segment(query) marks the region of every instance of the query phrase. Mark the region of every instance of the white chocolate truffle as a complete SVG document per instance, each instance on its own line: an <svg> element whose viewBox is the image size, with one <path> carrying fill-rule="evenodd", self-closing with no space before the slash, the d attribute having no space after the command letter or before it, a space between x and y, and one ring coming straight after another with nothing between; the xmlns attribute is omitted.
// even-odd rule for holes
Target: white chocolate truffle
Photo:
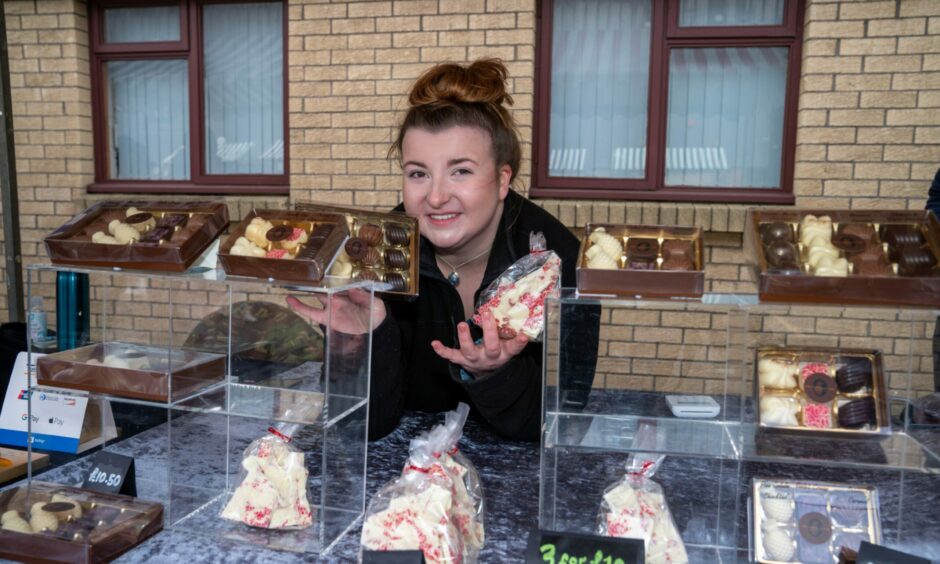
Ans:
<svg viewBox="0 0 940 564"><path fill-rule="evenodd" d="M839 251L832 247L814 246L816 247L810 247L807 253L807 262L811 268L816 269L824 259L836 260L839 256Z"/></svg>
<svg viewBox="0 0 940 564"><path fill-rule="evenodd" d="M768 387L784 389L794 389L797 385L797 375L798 367L781 358L767 357L760 360L758 366L758 376L760 385Z"/></svg>
<svg viewBox="0 0 940 564"><path fill-rule="evenodd" d="M591 233L589 239L592 243L592 248L595 246L601 249L603 253L614 259L619 259L623 249L620 241L616 238L610 235L602 228L598 228Z"/></svg>
<svg viewBox="0 0 940 564"><path fill-rule="evenodd" d="M0 519L1 529L25 533L32 533L33 531L29 523L20 516L18 512L14 510L11 510L4 513Z"/></svg>
<svg viewBox="0 0 940 564"><path fill-rule="evenodd" d="M76 500L61 494L54 494L52 498L52 502L61 502L70 503L74 505L73 509L69 510L66 514L74 519L82 518L83 512L80 503Z"/></svg>
<svg viewBox="0 0 940 564"><path fill-rule="evenodd" d="M822 258L813 273L818 276L823 276L844 277L848 276L848 261L844 258L833 259L827 258Z"/></svg>
<svg viewBox="0 0 940 564"><path fill-rule="evenodd" d="M587 263L588 268L596 269L615 270L619 269L619 259L616 260L603 253L599 253L594 257L589 259Z"/></svg>
<svg viewBox="0 0 940 564"><path fill-rule="evenodd" d="M140 233L134 227L115 219L110 222L108 227L109 231L120 244L127 244L140 239Z"/></svg>
<svg viewBox="0 0 940 564"><path fill-rule="evenodd" d="M784 530L776 526L769 526L764 528L762 538L764 550L768 559L780 561L791 561L795 553L795 549L792 540Z"/></svg>
<svg viewBox="0 0 940 564"><path fill-rule="evenodd" d="M101 231L96 231L92 236L92 242L95 243L102 244L119 245L121 244L118 240L111 236Z"/></svg>
<svg viewBox="0 0 940 564"><path fill-rule="evenodd" d="M245 236L248 240L260 247L266 246L267 242L266 235L269 230L273 228L273 224L271 222L259 217L255 217L251 221L247 227L246 226Z"/></svg>
<svg viewBox="0 0 940 564"><path fill-rule="evenodd" d="M799 410L799 404L791 398L774 396L767 395L761 398L760 403L760 418L762 423L778 426L798 426L798 421L796 416Z"/></svg>
<svg viewBox="0 0 940 564"><path fill-rule="evenodd" d="M31 507L29 524L33 532L41 532L45 530L54 531L58 528L59 521L55 514L45 511L41 509L47 502L37 502Z"/></svg>
<svg viewBox="0 0 940 564"><path fill-rule="evenodd" d="M250 242L246 237L238 237L235 243L230 250L230 254L237 256L262 257L266 254L266 250Z"/></svg>
<svg viewBox="0 0 940 564"><path fill-rule="evenodd" d="M333 264L330 271L330 275L340 277L349 277L352 273L352 265L351 260L343 249L337 257Z"/></svg>
<svg viewBox="0 0 940 564"><path fill-rule="evenodd" d="M785 522L789 521L793 514L794 510L791 495L785 490L781 491L772 486L761 488L761 505L766 516L778 522Z"/></svg>

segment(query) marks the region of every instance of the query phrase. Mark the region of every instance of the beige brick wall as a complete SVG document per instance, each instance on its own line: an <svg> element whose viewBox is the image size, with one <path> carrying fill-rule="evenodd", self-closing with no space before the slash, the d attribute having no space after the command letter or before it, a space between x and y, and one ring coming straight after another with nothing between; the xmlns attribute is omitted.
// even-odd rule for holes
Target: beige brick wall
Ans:
<svg viewBox="0 0 940 564"><path fill-rule="evenodd" d="M310 200L383 209L399 202L400 178L397 166L385 158L411 82L424 69L441 60L467 61L482 56L498 56L508 63L512 77L510 86L528 157L531 152L534 81L535 0L407 0L364 2L288 0L289 121L291 200ZM803 77L800 84L795 191L798 206L922 208L928 184L940 161L940 2L921 0L866 2L807 0ZM24 259L26 264L47 260L40 239L92 200L84 191L93 174L86 5L80 0L4 1L7 24ZM573 229L593 222L686 224L706 229L706 272L711 292L752 292L754 287L741 250L746 205L595 201L547 199L538 202ZM664 335L679 335L698 362L710 363L716 355L696 330L659 320ZM218 304L207 288L197 286L177 321L181 333ZM683 368L656 387L710 391L717 385L701 370ZM666 369L677 344L665 339L650 362L640 362L651 351L648 343L636 342L638 365L651 375ZM927 391L932 368L926 330L916 332L915 388ZM283 205L285 198L227 198L233 219L243 217L252 206ZM140 295L154 297L133 306L159 317L161 282L148 282ZM902 340L885 340L886 362L900 363ZM837 339L837 326L813 321L811 333ZM519 188L525 194L531 178L529 158L524 159ZM871 319L870 334L880 336L893 320ZM52 279L45 273L37 290L52 299ZM624 327L612 327L618 338L604 339L604 348L624 337ZM142 329L129 317L119 320L130 330Z"/></svg>

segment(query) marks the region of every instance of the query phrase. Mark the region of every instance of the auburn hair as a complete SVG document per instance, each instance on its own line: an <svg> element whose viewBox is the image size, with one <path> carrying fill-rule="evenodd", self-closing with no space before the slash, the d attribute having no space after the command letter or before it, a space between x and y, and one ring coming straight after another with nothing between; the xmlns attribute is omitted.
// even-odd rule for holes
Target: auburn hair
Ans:
<svg viewBox="0 0 940 564"><path fill-rule="evenodd" d="M515 123L507 108L513 104L513 99L506 89L508 70L501 60L494 58L481 58L465 66L454 63L441 63L424 72L413 85L408 97L409 107L389 152L390 157L396 158L401 162L404 136L410 128L417 128L437 132L456 126L478 127L489 133L492 143L492 152L497 168L508 164L511 171L510 184L517 176L521 160L521 144Z"/></svg>

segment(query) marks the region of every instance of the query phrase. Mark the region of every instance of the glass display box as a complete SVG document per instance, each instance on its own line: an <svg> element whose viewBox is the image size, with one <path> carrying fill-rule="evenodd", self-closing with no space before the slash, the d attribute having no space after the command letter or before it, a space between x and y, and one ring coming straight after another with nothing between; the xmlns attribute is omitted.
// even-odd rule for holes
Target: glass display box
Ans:
<svg viewBox="0 0 940 564"><path fill-rule="evenodd" d="M326 320L356 291L358 299L374 299L372 284L326 279L315 286L225 275L221 269L196 267L180 274L32 265L26 270L29 296L45 294L49 320L64 317L53 306L76 308L88 319L88 332L65 342L66 351L50 345L40 351L31 342L30 359L36 366L36 380L31 383L31 405L40 398L105 406L85 421L89 437L97 437L103 449L135 458L137 497L164 505L164 526L297 553L325 553L361 518L365 505L367 420L372 320L363 319L362 334L352 335L333 330L329 323L316 324L290 310L285 300L289 295L322 310ZM305 489L313 524L297 529L264 528L219 517L241 482L246 451L255 440L278 436L303 457L305 474L293 488ZM62 273L87 275L88 301L83 305L49 298L50 289ZM82 476L76 474L68 486L81 486ZM117 432L108 432L112 416Z"/></svg>
<svg viewBox="0 0 940 564"><path fill-rule="evenodd" d="M760 303L755 295L706 294L700 299L648 300L584 297L569 289L546 305L539 524L543 529L595 533L604 525L598 514L605 491L623 478L632 459L665 459L650 478L661 486L691 562L775 561L754 550L753 518L763 516L760 499L754 502L753 483L784 480L833 483L877 489L881 543L934 559L940 556L940 520L930 508L940 471L936 426L912 424L911 406L934 391L932 337L938 311L880 306L797 305ZM838 561L831 553L846 537L836 521L826 543L812 546L820 554L809 554L794 520L783 528L794 555L778 561ZM594 329L584 323L593 315L598 321L598 361L584 350L577 336ZM842 367L865 360L871 367L871 376L856 388ZM845 405L854 400L880 408L859 425ZM779 360L787 379L774 383L766 359ZM791 419L776 420L775 399L781 398ZM819 396L814 387L835 387Z"/></svg>

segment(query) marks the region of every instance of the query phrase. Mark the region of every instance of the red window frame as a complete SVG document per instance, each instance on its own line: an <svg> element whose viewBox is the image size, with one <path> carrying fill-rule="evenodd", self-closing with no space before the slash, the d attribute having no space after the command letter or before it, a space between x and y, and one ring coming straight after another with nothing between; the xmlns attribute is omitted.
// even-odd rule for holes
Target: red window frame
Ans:
<svg viewBox="0 0 940 564"><path fill-rule="evenodd" d="M209 4L247 3L267 0L91 0L89 4L89 29L92 112L95 165L95 181L86 188L91 193L255 194L274 195L289 195L289 163L287 30L288 12L286 3L280 0L283 7L282 37L283 51L283 142L284 172L276 175L248 174L206 174L204 161L205 143L202 38L202 7ZM122 60L153 60L158 59L185 59L188 64L190 155L190 180L126 180L109 178L109 162L107 132L107 113L103 66L107 61ZM129 8L179 5L180 19L180 40L167 42L109 43L104 42L104 13L107 8Z"/></svg>
<svg viewBox="0 0 940 564"><path fill-rule="evenodd" d="M647 157L645 177L641 179L623 179L549 176L548 172L551 94L553 0L539 0L537 7L536 89L533 146L533 182L530 192L532 196L559 198L695 202L793 204L793 176L795 159L797 112L803 27L804 0L785 0L782 25L764 26L679 27L679 0L652 0L649 88L648 94ZM780 187L775 189L683 186L665 186L665 154L668 81L668 63L672 49L720 47L788 47L787 80L783 130Z"/></svg>

